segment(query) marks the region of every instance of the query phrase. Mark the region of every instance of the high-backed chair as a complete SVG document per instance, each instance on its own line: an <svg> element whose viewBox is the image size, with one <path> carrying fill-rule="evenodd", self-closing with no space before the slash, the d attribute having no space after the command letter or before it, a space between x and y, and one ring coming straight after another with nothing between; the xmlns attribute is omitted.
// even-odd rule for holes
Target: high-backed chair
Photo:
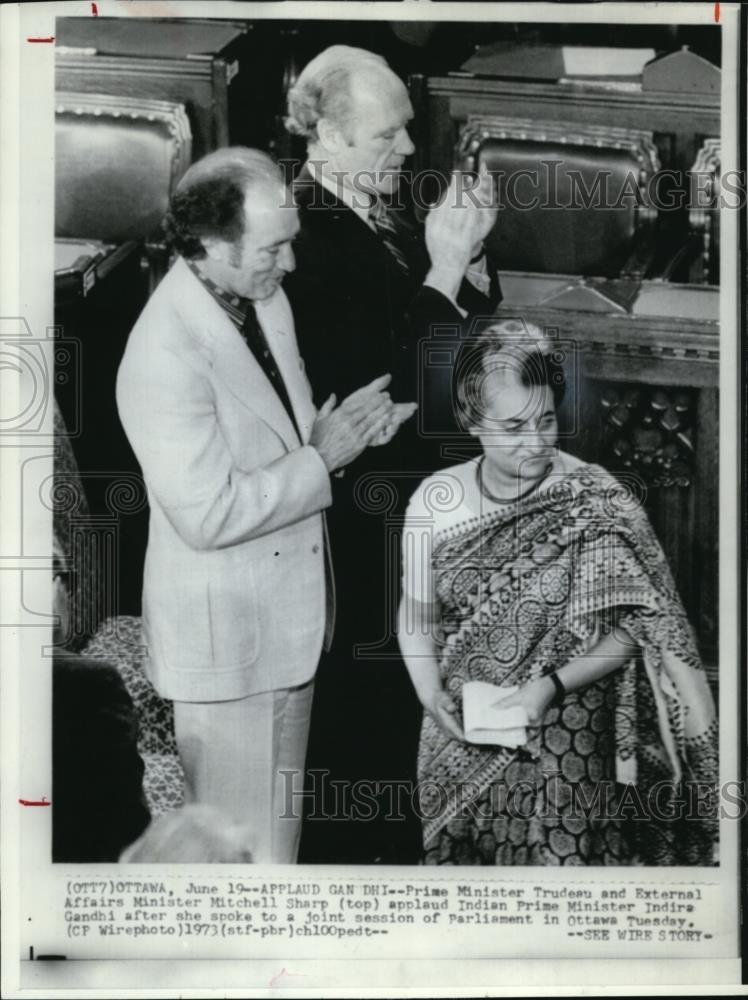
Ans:
<svg viewBox="0 0 748 1000"><path fill-rule="evenodd" d="M653 232L657 214L650 196L650 182L661 166L651 132L597 125L472 114L467 117L458 139L457 162L464 169L475 171L485 168L497 179L500 210L500 220L487 242L502 269L557 274L642 279L654 255Z"/></svg>
<svg viewBox="0 0 748 1000"><path fill-rule="evenodd" d="M152 286L156 285L169 260L159 234L159 227L174 187L191 162L192 141L189 123L183 105L169 102L102 94L58 92L56 98L55 236L66 241L92 241L112 247L132 241L141 241L152 272Z"/></svg>
<svg viewBox="0 0 748 1000"><path fill-rule="evenodd" d="M720 216L719 205L721 193L721 142L719 138L710 137L705 139L698 152L691 170L691 191L689 221L692 231L700 237L701 254L695 265L693 279L710 284L719 284L720 240Z"/></svg>
<svg viewBox="0 0 748 1000"><path fill-rule="evenodd" d="M260 51L262 44L251 21L244 19L179 18L171 15L160 17L140 4L131 4L126 16L100 17L57 17L55 37L55 78L57 91L117 94L132 98L174 102L185 106L191 126L195 158L234 142L252 145L248 140L257 105L265 106L266 102L251 101L259 81L267 82L257 64L263 60L271 66L273 53Z"/></svg>
<svg viewBox="0 0 748 1000"><path fill-rule="evenodd" d="M92 513L100 519L119 515L111 510L110 483L121 473L139 477L139 470L118 418L115 401L115 376L130 329L168 265L169 255L159 228L172 192L191 161L192 142L189 123L183 105L171 102L105 94L62 92L56 93L55 290L55 332L80 344L78 377L55 385L62 416L74 437L73 445ZM146 528L144 512L119 517L120 554L116 567L101 564L97 574L114 579L118 588L110 603L115 609L138 611ZM103 564L107 558L108 546L100 545L95 556Z"/></svg>

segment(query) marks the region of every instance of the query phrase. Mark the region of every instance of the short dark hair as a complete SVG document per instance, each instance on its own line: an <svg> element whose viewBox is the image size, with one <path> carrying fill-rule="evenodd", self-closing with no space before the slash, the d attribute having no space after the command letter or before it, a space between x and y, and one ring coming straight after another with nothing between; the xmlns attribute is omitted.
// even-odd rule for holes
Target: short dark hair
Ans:
<svg viewBox="0 0 748 1000"><path fill-rule="evenodd" d="M562 365L551 345L542 342L542 333L539 329L520 320L507 320L489 327L467 343L460 352L455 373L457 418L464 428L479 426L484 419L486 411L485 381L492 372L509 369L516 372L522 384L529 387L550 387L557 408L565 395L566 382Z"/></svg>
<svg viewBox="0 0 748 1000"><path fill-rule="evenodd" d="M191 166L178 184L163 223L164 232L171 247L182 256L189 259L202 259L207 254L202 240L209 237L236 244L246 232L244 206L248 190L259 184L278 181L279 190L284 183L278 165L266 153L243 147L228 147L209 154Z"/></svg>

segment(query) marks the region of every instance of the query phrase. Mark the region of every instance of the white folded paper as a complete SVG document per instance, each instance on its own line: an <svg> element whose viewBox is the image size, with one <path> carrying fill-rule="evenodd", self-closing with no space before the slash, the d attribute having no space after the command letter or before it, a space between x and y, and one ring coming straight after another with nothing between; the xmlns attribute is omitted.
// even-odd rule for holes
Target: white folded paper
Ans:
<svg viewBox="0 0 748 1000"><path fill-rule="evenodd" d="M500 701L518 690L517 686L503 687L480 681L472 681L464 684L462 689L463 701L463 722L466 739L471 743L489 745L499 745L513 748L527 743L528 719L526 709L521 706L502 708Z"/></svg>

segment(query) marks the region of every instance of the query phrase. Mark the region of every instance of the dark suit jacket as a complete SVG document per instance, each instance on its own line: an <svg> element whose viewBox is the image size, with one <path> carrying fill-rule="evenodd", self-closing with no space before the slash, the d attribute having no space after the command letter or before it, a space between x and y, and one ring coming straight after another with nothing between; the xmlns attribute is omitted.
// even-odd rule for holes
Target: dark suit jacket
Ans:
<svg viewBox="0 0 748 1000"><path fill-rule="evenodd" d="M397 244L410 265L407 276L378 236L345 203L313 181L305 167L293 187L302 225L295 247L297 269L284 283L294 312L298 343L318 406L334 391L339 399L386 371L393 374L391 393L396 401L418 400L420 413L411 423L411 439L419 425L429 453L424 471L436 469L439 440L455 428L451 400L451 366L424 366L424 347L452 329L451 346L469 332L474 317L491 317L501 297L495 268L488 264L493 277L490 296L485 296L464 280L457 303L469 313L466 320L447 297L422 283L430 266L421 228L410 222L403 211L389 213L397 228ZM388 452L387 457L403 451L404 436L398 435L396 446ZM381 452L374 463L382 466Z"/></svg>
<svg viewBox="0 0 748 1000"><path fill-rule="evenodd" d="M390 392L395 401L418 401L419 411L387 446L368 449L346 469L343 479L333 478L333 504L329 516L338 587L338 633L346 631L346 603L359 622L373 603L374 629L382 630L383 560L384 535L381 519L373 515L369 501L381 480L391 501L389 512L402 509L421 478L450 461L441 459L440 449L443 439L457 429L452 410L452 359L476 317L492 317L501 296L495 268L488 298L464 280L457 302L469 313L466 319L445 295L422 284L430 264L421 229L399 211L389 213L397 228L397 245L410 264L407 275L381 240L347 205L314 181L305 167L293 187L302 225L295 246L297 268L283 283L293 309L299 347L317 406L334 392L339 401L354 390L389 371L394 376ZM444 345L435 364L424 364L424 349L430 343ZM390 566L387 575L396 581L400 569ZM368 566L368 573L354 571L356 566Z"/></svg>
<svg viewBox="0 0 748 1000"><path fill-rule="evenodd" d="M458 301L469 312L468 321L443 294L422 284L430 263L421 230L394 212L398 247L410 264L407 276L375 232L304 170L294 187L302 226L295 247L298 268L283 282L294 312L298 344L318 406L334 391L339 400L383 373L392 372L391 396L395 401L418 401L419 413L402 427L390 445L368 449L338 477L332 477L333 502L328 514L337 588L337 616L333 649L322 661L318 674L307 767L322 769L337 780L380 779L414 780L419 709L396 646L394 626L400 572L396 530L391 534L387 518L401 513L421 478L450 461L441 459L440 444L455 426L450 402L453 353L474 316L491 316L500 298L497 278L487 298L464 281ZM421 826L413 815L407 823L385 822L386 804L375 822L306 823L302 847L303 861L369 863L377 859L403 863L417 860ZM442 329L446 364L423 365L423 349ZM356 654L356 646L378 644L378 658Z"/></svg>

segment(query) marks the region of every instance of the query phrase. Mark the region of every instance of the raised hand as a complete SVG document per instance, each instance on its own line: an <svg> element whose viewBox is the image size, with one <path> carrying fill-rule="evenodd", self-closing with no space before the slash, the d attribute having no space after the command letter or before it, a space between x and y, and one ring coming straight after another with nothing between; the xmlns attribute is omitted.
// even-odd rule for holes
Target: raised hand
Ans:
<svg viewBox="0 0 748 1000"><path fill-rule="evenodd" d="M424 283L436 288L452 299L456 296L470 260L479 253L484 239L496 223L497 207L493 183L488 172L483 169L478 177L458 172L453 173L448 187L442 198L429 212L425 221L425 238L432 265Z"/></svg>
<svg viewBox="0 0 748 1000"><path fill-rule="evenodd" d="M453 173L449 185L440 201L430 209L425 221L425 239L433 270L439 272L458 272L461 280L471 256L472 249L476 241L477 228L474 208L465 193L462 175L458 173Z"/></svg>
<svg viewBox="0 0 748 1000"><path fill-rule="evenodd" d="M498 215L498 202L496 188L492 178L486 167L482 165L478 176L477 183L470 189L475 200L476 214L476 242L479 247L495 226Z"/></svg>

